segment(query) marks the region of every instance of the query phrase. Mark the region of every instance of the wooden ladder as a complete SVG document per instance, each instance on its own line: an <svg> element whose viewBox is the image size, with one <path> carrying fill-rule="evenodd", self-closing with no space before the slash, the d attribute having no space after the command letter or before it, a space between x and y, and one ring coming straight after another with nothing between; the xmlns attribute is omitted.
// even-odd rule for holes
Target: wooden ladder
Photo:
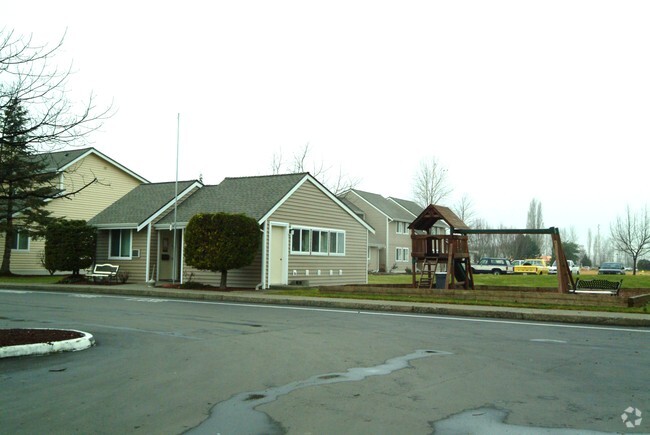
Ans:
<svg viewBox="0 0 650 435"><path fill-rule="evenodd" d="M422 265L420 279L418 283L418 288L425 286L432 290L435 284L435 273L437 269L438 261L437 257L432 258L426 257ZM425 277L425 270L427 274Z"/></svg>

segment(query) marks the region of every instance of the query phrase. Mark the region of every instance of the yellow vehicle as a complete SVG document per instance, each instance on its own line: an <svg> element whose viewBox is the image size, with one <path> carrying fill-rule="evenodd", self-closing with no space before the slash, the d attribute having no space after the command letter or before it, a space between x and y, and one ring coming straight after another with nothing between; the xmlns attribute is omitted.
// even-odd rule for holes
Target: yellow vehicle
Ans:
<svg viewBox="0 0 650 435"><path fill-rule="evenodd" d="M541 259L525 259L522 265L518 265L514 267L514 273L527 274L538 274L536 275L548 274L549 268L545 260Z"/></svg>

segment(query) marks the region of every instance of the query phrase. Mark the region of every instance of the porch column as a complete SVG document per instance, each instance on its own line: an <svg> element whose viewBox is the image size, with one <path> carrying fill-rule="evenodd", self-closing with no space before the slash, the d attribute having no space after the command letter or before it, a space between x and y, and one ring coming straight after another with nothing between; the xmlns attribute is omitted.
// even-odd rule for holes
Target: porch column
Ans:
<svg viewBox="0 0 650 435"><path fill-rule="evenodd" d="M146 255L146 263L145 282L148 283L150 279L150 271L151 237L151 224L150 222L147 226L147 234Z"/></svg>

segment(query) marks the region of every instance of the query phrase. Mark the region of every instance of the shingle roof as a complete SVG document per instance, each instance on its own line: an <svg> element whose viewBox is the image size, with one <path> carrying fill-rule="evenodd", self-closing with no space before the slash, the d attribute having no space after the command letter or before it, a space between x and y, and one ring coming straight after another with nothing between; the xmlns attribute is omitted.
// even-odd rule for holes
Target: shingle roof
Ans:
<svg viewBox="0 0 650 435"><path fill-rule="evenodd" d="M425 209L413 201L392 197L387 198L397 203L401 206L408 210L410 212L415 216L417 216Z"/></svg>
<svg viewBox="0 0 650 435"><path fill-rule="evenodd" d="M56 172L58 171L83 155L93 148L84 148L82 149L77 149L44 153L35 155L32 157L43 159L46 165L47 172Z"/></svg>
<svg viewBox="0 0 650 435"><path fill-rule="evenodd" d="M113 225L119 225L125 227L136 227L147 220L157 212L174 200L176 186L175 182L141 184L122 197L91 219L89 220L89 224L94 226ZM197 182L195 181L183 181L178 183L178 188L179 194Z"/></svg>
<svg viewBox="0 0 650 435"><path fill-rule="evenodd" d="M414 219L414 215L405 210L397 204L378 194L363 191L355 189L350 190L355 193L393 220L399 221L410 222Z"/></svg>
<svg viewBox="0 0 650 435"><path fill-rule="evenodd" d="M306 173L297 173L295 174L226 178L217 186L205 186L181 204L178 208L176 216L177 223L186 224L196 213L215 213L219 212L232 213L242 213L259 221L302 180L309 174ZM170 213L158 222L162 224L172 224L174 216Z"/></svg>
<svg viewBox="0 0 650 435"><path fill-rule="evenodd" d="M71 164L77 160L84 157L89 154L93 154L105 160L144 183L148 183L148 180L95 149L91 147L86 148L74 149L36 154L31 157L34 159L42 159L45 163L45 173L55 173L64 170Z"/></svg>

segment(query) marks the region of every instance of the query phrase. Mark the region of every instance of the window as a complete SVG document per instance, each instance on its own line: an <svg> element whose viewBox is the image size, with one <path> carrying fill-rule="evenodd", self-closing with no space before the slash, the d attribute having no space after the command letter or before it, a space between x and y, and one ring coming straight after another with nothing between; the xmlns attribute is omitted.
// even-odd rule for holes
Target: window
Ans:
<svg viewBox="0 0 650 435"><path fill-rule="evenodd" d="M11 250L28 251L29 249L29 236L25 233L20 231L16 231L15 230Z"/></svg>
<svg viewBox="0 0 650 435"><path fill-rule="evenodd" d="M301 229L297 228L292 230L292 243L291 247L292 253L310 253L310 230L306 229Z"/></svg>
<svg viewBox="0 0 650 435"><path fill-rule="evenodd" d="M333 231L329 233L330 235L330 254L341 254L341 255L345 253L345 233L341 232L335 232Z"/></svg>
<svg viewBox="0 0 650 435"><path fill-rule="evenodd" d="M327 255L345 255L345 233L341 231L322 229L298 228L292 228L291 243L291 254L298 254Z"/></svg>
<svg viewBox="0 0 650 435"><path fill-rule="evenodd" d="M408 225L410 225L406 222L396 222L397 226L397 234L409 234Z"/></svg>
<svg viewBox="0 0 650 435"><path fill-rule="evenodd" d="M131 230L111 230L109 240L109 258L126 258L130 259L131 255L132 235Z"/></svg>
<svg viewBox="0 0 650 435"><path fill-rule="evenodd" d="M409 248L396 248L395 257L395 261L398 261L405 262L409 261Z"/></svg>
<svg viewBox="0 0 650 435"><path fill-rule="evenodd" d="M328 248L329 242L328 244L329 239L328 238L329 232L320 230L312 230L312 251L311 249L312 254L328 254Z"/></svg>

